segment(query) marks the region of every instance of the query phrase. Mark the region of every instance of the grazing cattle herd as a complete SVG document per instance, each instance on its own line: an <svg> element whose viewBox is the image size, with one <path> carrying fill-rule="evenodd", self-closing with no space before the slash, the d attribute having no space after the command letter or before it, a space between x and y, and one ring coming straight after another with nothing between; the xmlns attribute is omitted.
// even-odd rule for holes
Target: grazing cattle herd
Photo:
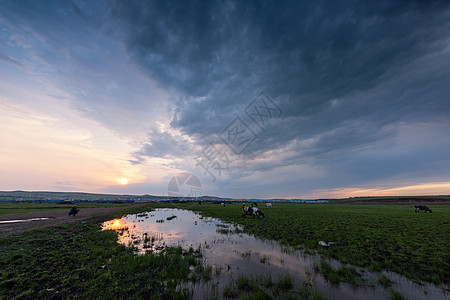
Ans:
<svg viewBox="0 0 450 300"><path fill-rule="evenodd" d="M242 217L250 216L259 218L261 218L259 217L266 218L265 217L264 213L260 210L258 209L258 205L256 202L252 202L250 207L245 205L247 204L243 203L242 204L242 212L243 210ZM424 205L414 205L415 212L420 212L421 210L432 213L432 210L428 207ZM265 208L270 208L272 207L272 203L268 202L266 203L265 204ZM224 202L220 202L221 206L225 207L226 203Z"/></svg>

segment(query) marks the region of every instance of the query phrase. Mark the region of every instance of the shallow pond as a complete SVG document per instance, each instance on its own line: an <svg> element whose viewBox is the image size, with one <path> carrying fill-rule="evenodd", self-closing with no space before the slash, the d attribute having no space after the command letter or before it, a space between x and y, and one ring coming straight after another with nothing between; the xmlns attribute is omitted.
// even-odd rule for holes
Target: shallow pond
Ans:
<svg viewBox="0 0 450 300"><path fill-rule="evenodd" d="M118 242L128 246L134 245L142 255L147 251L158 252L169 246L180 246L186 249L191 247L195 249L201 248L205 265L211 265L213 269L213 276L211 281L193 286L194 299L222 298L222 292L225 286L240 276L262 279L271 277L274 282L279 278L289 274L294 284L294 289L298 290L301 283L306 280L312 283L313 288L328 299L390 299L390 288L384 288L378 283L378 279L381 274L387 275L393 283L391 287L407 299L450 299L450 295L441 289L432 285L423 285L415 283L402 276L391 272L375 273L356 268L364 280L363 286L355 287L347 283L333 284L326 281L319 273L314 270L314 264L320 263L320 257L316 255L308 255L280 245L276 242L258 239L244 233L235 233L240 231L238 227L232 224L228 224L216 219L203 217L191 211L175 209L157 209L150 212L125 216L120 219L111 220L103 224L103 230L116 230L119 234ZM327 260L334 267L340 266L339 261Z"/></svg>

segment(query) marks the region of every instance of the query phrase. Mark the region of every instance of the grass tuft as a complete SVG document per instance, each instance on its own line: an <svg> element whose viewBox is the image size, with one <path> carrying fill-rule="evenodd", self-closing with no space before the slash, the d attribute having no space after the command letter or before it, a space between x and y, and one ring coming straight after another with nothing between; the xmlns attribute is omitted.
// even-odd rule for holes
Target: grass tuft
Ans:
<svg viewBox="0 0 450 300"><path fill-rule="evenodd" d="M404 297L397 291L393 289L390 290L391 299L394 300L404 300Z"/></svg>
<svg viewBox="0 0 450 300"><path fill-rule="evenodd" d="M378 283L382 285L384 288L388 288L391 287L392 281L384 274L382 274L378 279Z"/></svg>

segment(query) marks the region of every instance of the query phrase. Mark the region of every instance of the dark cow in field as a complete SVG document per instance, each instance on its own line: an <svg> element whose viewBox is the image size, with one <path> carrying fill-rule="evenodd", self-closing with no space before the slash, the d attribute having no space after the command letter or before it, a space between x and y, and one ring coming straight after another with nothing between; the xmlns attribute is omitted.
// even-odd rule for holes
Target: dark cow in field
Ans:
<svg viewBox="0 0 450 300"><path fill-rule="evenodd" d="M248 215L253 217L254 218L255 216L259 218L260 217L265 218L265 215L256 207L246 207L244 203L242 205L243 215L241 216L245 217Z"/></svg>
<svg viewBox="0 0 450 300"><path fill-rule="evenodd" d="M78 206L73 206L75 207L72 207L68 214L70 216L75 216L79 211L80 210L76 207Z"/></svg>
<svg viewBox="0 0 450 300"><path fill-rule="evenodd" d="M431 214L432 212L432 210L426 206L420 205L414 205L415 211L416 212L420 212L420 210L424 210L425 212L425 213L429 211Z"/></svg>

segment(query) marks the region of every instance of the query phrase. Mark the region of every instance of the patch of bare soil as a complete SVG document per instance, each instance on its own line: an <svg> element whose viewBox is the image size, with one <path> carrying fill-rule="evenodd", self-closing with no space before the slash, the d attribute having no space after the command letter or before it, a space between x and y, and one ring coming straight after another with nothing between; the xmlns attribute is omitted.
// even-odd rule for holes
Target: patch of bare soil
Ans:
<svg viewBox="0 0 450 300"><path fill-rule="evenodd" d="M81 209L76 216L68 216L69 207L67 210L61 210L38 212L23 214L15 214L3 216L0 216L0 237L3 236L15 235L33 229L42 228L50 226L56 226L83 221L93 217L107 216L118 210L134 207L141 207L147 205L143 203L139 203L124 207L125 206L117 207L109 207L93 208ZM4 221L37 219L39 218L49 218L44 220L38 220L25 222L3 223L1 222Z"/></svg>

